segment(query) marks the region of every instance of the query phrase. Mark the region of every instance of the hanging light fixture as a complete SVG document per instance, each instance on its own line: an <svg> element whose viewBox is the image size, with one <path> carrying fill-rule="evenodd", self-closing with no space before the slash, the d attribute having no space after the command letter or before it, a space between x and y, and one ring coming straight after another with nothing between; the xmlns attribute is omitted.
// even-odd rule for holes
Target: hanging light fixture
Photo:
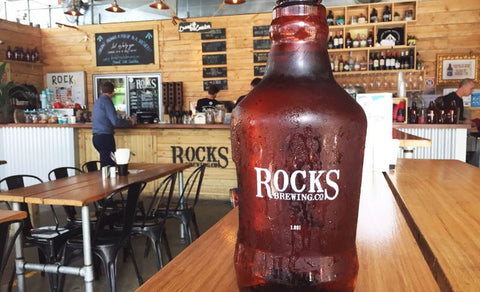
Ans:
<svg viewBox="0 0 480 292"><path fill-rule="evenodd" d="M77 9L76 4L76 0L72 0L72 2L73 4L71 9L63 13L65 14L73 16L82 16L83 14Z"/></svg>
<svg viewBox="0 0 480 292"><path fill-rule="evenodd" d="M165 10L169 9L169 7L164 1L160 0L156 0L155 2L148 6L155 9L163 10Z"/></svg>
<svg viewBox="0 0 480 292"><path fill-rule="evenodd" d="M224 0L225 5L226 4L235 5L242 4L246 2L246 0Z"/></svg>
<svg viewBox="0 0 480 292"><path fill-rule="evenodd" d="M117 1L118 0L114 0L112 6L108 8L104 9L107 11L115 13L121 13L125 12L125 10L118 6Z"/></svg>

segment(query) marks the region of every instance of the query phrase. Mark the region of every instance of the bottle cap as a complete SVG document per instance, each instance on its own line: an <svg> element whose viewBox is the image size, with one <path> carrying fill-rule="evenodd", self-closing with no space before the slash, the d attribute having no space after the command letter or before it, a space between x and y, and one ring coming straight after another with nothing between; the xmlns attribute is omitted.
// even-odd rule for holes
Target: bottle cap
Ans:
<svg viewBox="0 0 480 292"><path fill-rule="evenodd" d="M304 4L314 4L312 5L320 4L321 2L321 0L277 0L276 2L277 6L284 5Z"/></svg>

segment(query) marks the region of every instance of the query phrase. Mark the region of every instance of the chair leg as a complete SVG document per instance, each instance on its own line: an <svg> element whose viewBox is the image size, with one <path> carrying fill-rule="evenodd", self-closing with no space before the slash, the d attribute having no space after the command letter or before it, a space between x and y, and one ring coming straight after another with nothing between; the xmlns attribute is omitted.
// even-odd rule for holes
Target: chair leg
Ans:
<svg viewBox="0 0 480 292"><path fill-rule="evenodd" d="M133 248L129 239L127 243L128 248L130 251L130 253L137 277L139 284L139 286L143 284L143 280L140 274L136 260L134 254Z"/></svg>
<svg viewBox="0 0 480 292"><path fill-rule="evenodd" d="M195 213L193 211L192 216L192 222L195 230L196 236L197 239L200 235L200 234L197 222Z"/></svg>
<svg viewBox="0 0 480 292"><path fill-rule="evenodd" d="M172 255L169 244L165 229L162 233L162 238L166 253L167 256L169 261L173 260L172 259Z"/></svg>
<svg viewBox="0 0 480 292"><path fill-rule="evenodd" d="M116 290L116 261L117 261L116 257L118 250L116 251L111 250L107 249L99 249L95 251L96 255L99 256L103 264L105 272L107 283L109 287L109 291L111 292L115 292Z"/></svg>

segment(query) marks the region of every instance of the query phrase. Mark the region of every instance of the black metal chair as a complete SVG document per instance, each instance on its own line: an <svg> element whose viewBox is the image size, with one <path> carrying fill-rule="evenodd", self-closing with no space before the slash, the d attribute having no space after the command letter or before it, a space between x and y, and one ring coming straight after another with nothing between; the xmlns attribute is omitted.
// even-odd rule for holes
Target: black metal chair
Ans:
<svg viewBox="0 0 480 292"><path fill-rule="evenodd" d="M75 226L70 224L60 227L58 217L53 206L50 206L55 224L54 226L44 226L36 228L33 228L27 203L21 203L19 208L27 213L27 217L23 222L23 226L21 236L23 237L24 247L37 247L38 249L40 263L54 264L60 262L63 253L63 249L67 239L71 238L81 233L81 226ZM42 183L43 181L38 177L31 175L13 175L0 180L0 185L4 182L9 190L25 187L25 179L30 179L37 183ZM57 291L57 277L55 274L49 273L50 287L52 291ZM13 278L14 274L13 273L10 282L13 282Z"/></svg>
<svg viewBox="0 0 480 292"><path fill-rule="evenodd" d="M185 228L187 239L187 244L191 244L193 240L191 229L192 224L197 238L201 235L200 234L194 209L198 201L205 171L206 165L201 165L193 171L186 181L182 193L179 197L175 207L173 207L168 210L164 208L157 210L158 215L167 218L177 218Z"/></svg>
<svg viewBox="0 0 480 292"><path fill-rule="evenodd" d="M177 173L173 173L162 181L156 190L146 212L140 212L144 214L136 217L132 230L132 235L139 234L148 237L147 246L145 253L146 257L150 246L149 241L153 247L156 261L157 269L161 269L164 265L162 257L161 247L163 243L166 254L170 261L172 257L166 234L165 223L166 218L158 215L158 208L163 205L168 213L170 204L174 192Z"/></svg>
<svg viewBox="0 0 480 292"><path fill-rule="evenodd" d="M84 173L95 171L100 170L101 167L100 162L101 161L88 161L84 163L81 168Z"/></svg>
<svg viewBox="0 0 480 292"><path fill-rule="evenodd" d="M143 281L138 269L131 243L131 235L133 223L135 218L136 208L139 196L146 184L145 182L137 182L129 185L119 191L113 193L106 198L105 202L111 201L123 191L127 192L126 203L123 214L121 229L104 229L105 224L103 222L105 219L110 220L104 216L106 208L102 208L101 215L98 220L94 229L92 239L92 251L94 255L101 259L108 281L109 291L116 291L116 271L117 257L120 250L124 247L128 248L134 265L139 285L141 285ZM74 258L83 254L83 237L76 237L76 238L68 240L65 249L64 265L68 265ZM65 275L61 275L60 288L63 289L65 279Z"/></svg>

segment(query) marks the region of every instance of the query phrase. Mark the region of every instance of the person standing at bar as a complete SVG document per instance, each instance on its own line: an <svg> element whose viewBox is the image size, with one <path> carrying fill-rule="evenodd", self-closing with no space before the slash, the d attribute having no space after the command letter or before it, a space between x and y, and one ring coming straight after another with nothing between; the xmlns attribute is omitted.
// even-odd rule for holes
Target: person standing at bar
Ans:
<svg viewBox="0 0 480 292"><path fill-rule="evenodd" d="M215 85L210 85L208 89L208 96L205 98L199 99L197 102L196 108L197 112L201 112L205 111L205 109L209 108L213 108L219 103L216 99L217 94L221 90Z"/></svg>
<svg viewBox="0 0 480 292"><path fill-rule="evenodd" d="M262 79L257 77L253 79L250 84L251 87L250 90L253 90L254 87L260 83ZM247 95L244 95L240 96L237 100L235 104L236 107L242 99L243 100L246 96Z"/></svg>
<svg viewBox="0 0 480 292"><path fill-rule="evenodd" d="M446 95L436 98L435 102L438 106L443 103L443 107L449 107L454 100L456 105L459 110L458 121L465 121L464 112L463 97L471 95L476 85L473 79L466 78L461 81L457 90Z"/></svg>
<svg viewBox="0 0 480 292"><path fill-rule="evenodd" d="M92 141L95 148L99 153L100 157L101 166L115 165L115 162L111 159L110 155L116 151L116 147L114 137L114 129L115 127L119 128L133 126L136 122L135 118L120 119L118 117L112 100L115 94L113 83L107 81L101 85L101 96L94 102L92 117L92 130L93 136Z"/></svg>

